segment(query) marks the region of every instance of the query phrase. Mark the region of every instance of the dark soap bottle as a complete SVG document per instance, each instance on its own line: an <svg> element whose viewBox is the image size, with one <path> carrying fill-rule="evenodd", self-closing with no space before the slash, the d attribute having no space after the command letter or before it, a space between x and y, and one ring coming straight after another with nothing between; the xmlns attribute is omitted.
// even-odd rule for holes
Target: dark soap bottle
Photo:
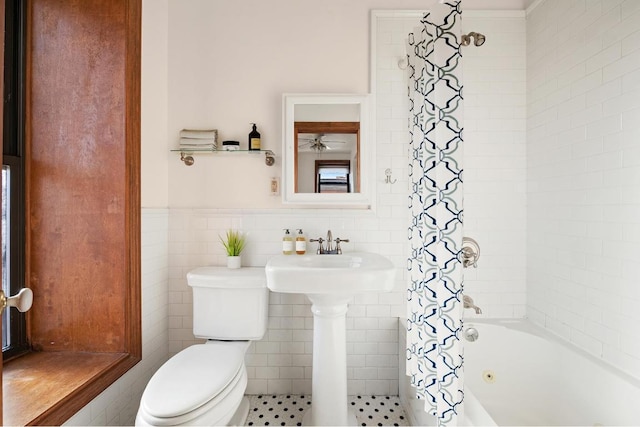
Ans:
<svg viewBox="0 0 640 427"><path fill-rule="evenodd" d="M249 134L248 139L248 149L251 150L260 150L261 148L261 137L259 132L257 130L255 122L253 125L252 123L252 130Z"/></svg>

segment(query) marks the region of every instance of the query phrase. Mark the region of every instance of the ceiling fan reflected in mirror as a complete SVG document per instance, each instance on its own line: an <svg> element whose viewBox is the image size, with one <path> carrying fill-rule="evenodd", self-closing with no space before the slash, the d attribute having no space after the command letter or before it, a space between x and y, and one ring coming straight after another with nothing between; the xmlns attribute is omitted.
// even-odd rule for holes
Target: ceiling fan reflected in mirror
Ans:
<svg viewBox="0 0 640 427"><path fill-rule="evenodd" d="M309 134L309 136L304 136L301 134L299 140L299 148L303 150L309 150L317 152L323 152L327 150L334 150L337 148L330 145L332 144L346 144L347 141L344 140L332 139L325 134Z"/></svg>

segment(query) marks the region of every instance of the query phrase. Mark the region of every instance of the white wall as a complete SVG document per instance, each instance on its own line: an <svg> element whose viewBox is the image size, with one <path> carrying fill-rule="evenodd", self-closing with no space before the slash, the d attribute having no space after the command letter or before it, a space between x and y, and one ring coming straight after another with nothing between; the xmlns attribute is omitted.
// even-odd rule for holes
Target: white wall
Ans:
<svg viewBox="0 0 640 427"><path fill-rule="evenodd" d="M282 93L326 92L367 93L369 89L369 18L371 9L425 9L436 0L371 0L352 2L329 0L314 3L292 0L269 1L245 0L241 2L197 0L187 1L169 0L169 113L167 126L170 145L177 145L177 133L183 128L218 128L220 140L233 139L246 144L251 122L257 123L262 139L263 148L273 150L277 156L276 165L267 168L259 156L241 155L199 155L192 167L186 168L175 153L169 160L169 203L172 207L189 208L281 208L280 198L271 196L269 192L270 176L280 176L282 149ZM469 7L498 6L516 7L523 2L485 0L470 2Z"/></svg>
<svg viewBox="0 0 640 427"><path fill-rule="evenodd" d="M142 188L141 203L144 208L166 208L169 203L168 197L169 193L169 159L175 160L175 156L168 151L173 145L174 141L169 139L168 128L168 119L169 115L168 98L168 0L144 0L142 14L142 54L141 115L141 182Z"/></svg>
<svg viewBox="0 0 640 427"><path fill-rule="evenodd" d="M256 123L261 134L263 148L273 150L278 157L274 167L266 167L262 159L252 155L199 156L194 166L186 169L177 159L170 162L170 203L172 207L255 208L281 207L280 199L269 194L269 177L280 176L282 153L282 94L286 92L335 92L366 93L368 89L368 2L348 3L333 1L312 4L292 0L273 2L250 0L241 2L196 0L188 2L170 1L170 35L169 90L170 102L169 135L175 135L183 127L213 127L219 129L220 139L239 140L245 150L252 121Z"/></svg>
<svg viewBox="0 0 640 427"><path fill-rule="evenodd" d="M640 4L637 0L569 1L560 2L547 0L532 11L527 20L528 46L528 133L527 137L528 201L528 315L535 321L596 356L640 378L640 332L636 326L640 318L640 280L636 251L640 244L640 21Z"/></svg>
<svg viewBox="0 0 640 427"><path fill-rule="evenodd" d="M494 12L488 17L475 16L470 12L463 19L464 32L475 31L487 35L484 46L465 48L463 52L465 141L464 148L464 234L475 239L482 250L477 269L471 268L465 269L465 291L483 311L482 317L507 318L524 317L526 304L526 35L525 17L522 12ZM477 317L472 310L466 310L465 317Z"/></svg>

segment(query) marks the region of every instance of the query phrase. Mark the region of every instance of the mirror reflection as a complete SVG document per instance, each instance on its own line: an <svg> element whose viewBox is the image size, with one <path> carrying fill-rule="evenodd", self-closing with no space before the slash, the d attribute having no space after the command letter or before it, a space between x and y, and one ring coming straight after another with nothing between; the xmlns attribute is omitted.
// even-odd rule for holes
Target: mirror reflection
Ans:
<svg viewBox="0 0 640 427"><path fill-rule="evenodd" d="M371 209L373 183L376 181L372 178L372 163L373 143L369 136L370 121L367 95L353 94L283 94L283 203L314 205L318 207L342 207L360 209Z"/></svg>
<svg viewBox="0 0 640 427"><path fill-rule="evenodd" d="M360 121L344 122L323 122L295 121L294 126L294 167L295 193L360 193L360 164L359 160L360 144Z"/></svg>

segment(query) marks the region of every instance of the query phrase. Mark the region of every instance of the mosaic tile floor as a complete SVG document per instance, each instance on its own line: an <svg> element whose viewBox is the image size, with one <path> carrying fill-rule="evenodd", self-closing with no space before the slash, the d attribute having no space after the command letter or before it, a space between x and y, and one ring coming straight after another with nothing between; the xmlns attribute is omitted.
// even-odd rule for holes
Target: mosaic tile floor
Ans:
<svg viewBox="0 0 640 427"><path fill-rule="evenodd" d="M246 426L301 426L304 414L311 406L311 395L251 395L250 400L250 408ZM356 415L359 426L408 426L408 420L397 396L374 396L359 395L348 397L349 405Z"/></svg>

